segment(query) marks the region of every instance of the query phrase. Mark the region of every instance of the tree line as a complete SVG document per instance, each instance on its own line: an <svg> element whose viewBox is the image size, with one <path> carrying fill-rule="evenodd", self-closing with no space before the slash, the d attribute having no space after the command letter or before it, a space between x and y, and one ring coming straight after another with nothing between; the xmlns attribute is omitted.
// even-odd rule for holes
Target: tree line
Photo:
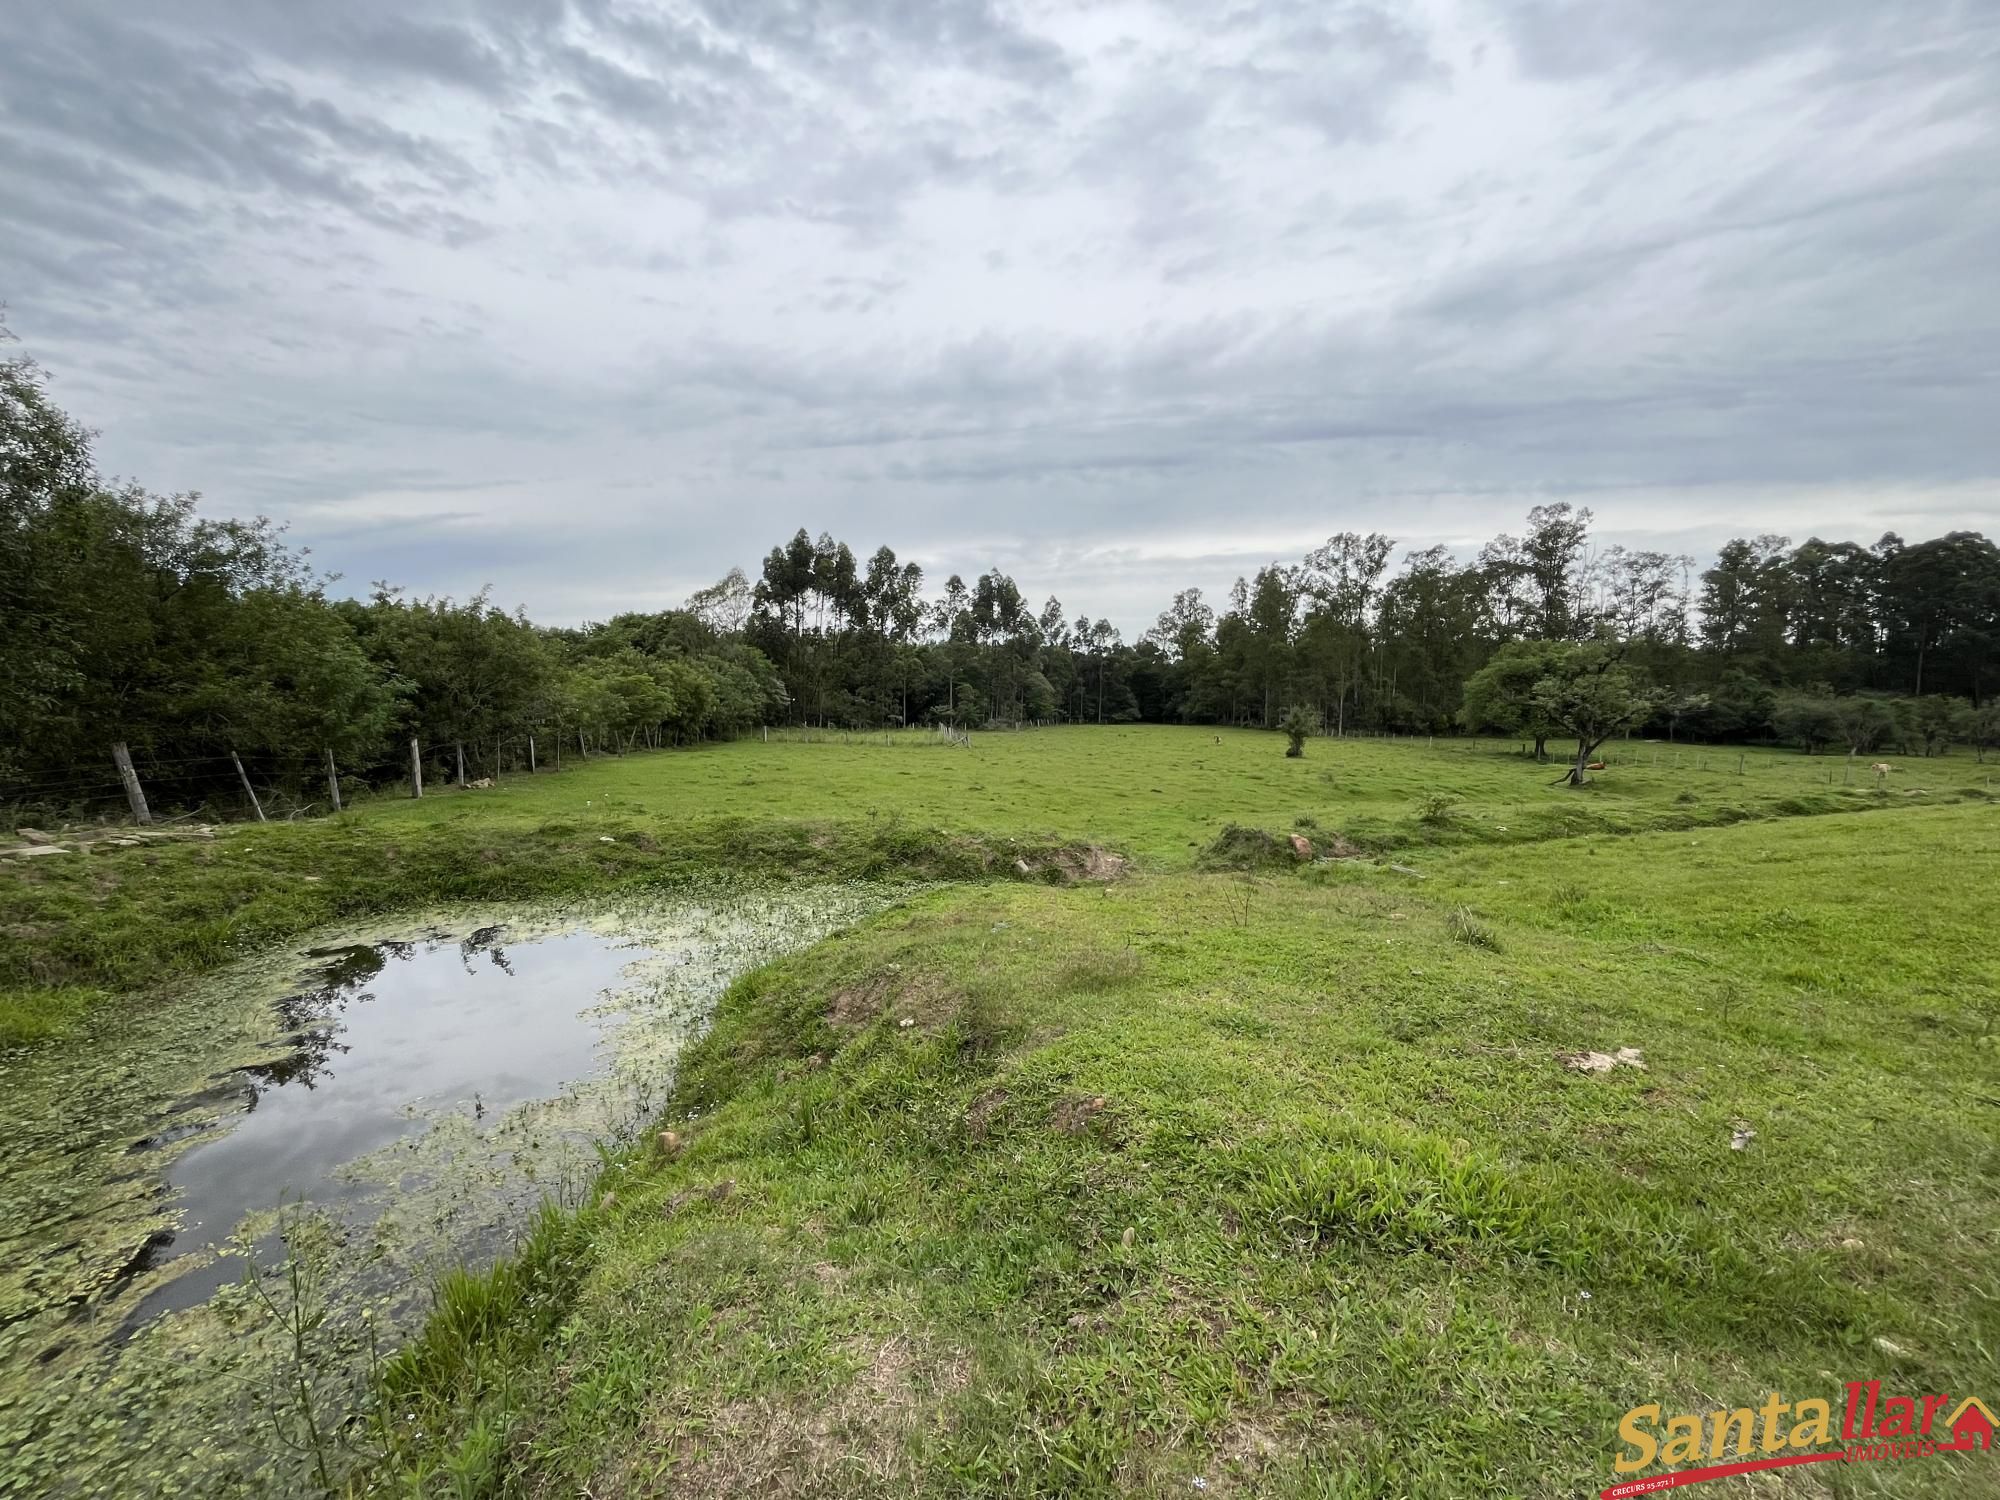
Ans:
<svg viewBox="0 0 2000 1500"><path fill-rule="evenodd" d="M863 560L843 541L802 530L767 554L755 579L736 569L674 610L625 614L577 629L541 627L489 599L413 598L383 582L362 599L339 597L269 522L207 519L190 496L162 496L102 479L86 432L52 402L38 367L0 360L0 802L66 807L118 796L107 747L124 744L157 797L192 805L254 780L298 805L332 799L326 776L359 785L406 777L413 738L432 775L477 776L574 755L731 737L760 726L1170 722L1415 733L1493 730L1590 742L1603 726L1679 739L1933 753L1955 743L1988 749L2000 736L1992 667L2000 626L2000 547L1974 532L1909 543L1890 533L1871 544L1762 536L1731 541L1705 570L1687 556L1595 544L1588 509L1543 504L1468 560L1441 546L1397 554L1391 536L1342 532L1298 559L1260 568L1214 605L1187 588L1137 641L1051 597L1036 608L1000 569L926 590L924 572L883 545Z"/></svg>

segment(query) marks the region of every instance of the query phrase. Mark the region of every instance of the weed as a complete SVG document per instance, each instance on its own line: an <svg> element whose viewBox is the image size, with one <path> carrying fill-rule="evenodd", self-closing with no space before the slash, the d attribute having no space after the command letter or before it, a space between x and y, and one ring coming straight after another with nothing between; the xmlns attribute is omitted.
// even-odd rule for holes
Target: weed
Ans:
<svg viewBox="0 0 2000 1500"><path fill-rule="evenodd" d="M1445 916L1446 931L1454 940L1470 946L1495 952L1501 946L1493 930L1468 907L1460 905L1450 909Z"/></svg>

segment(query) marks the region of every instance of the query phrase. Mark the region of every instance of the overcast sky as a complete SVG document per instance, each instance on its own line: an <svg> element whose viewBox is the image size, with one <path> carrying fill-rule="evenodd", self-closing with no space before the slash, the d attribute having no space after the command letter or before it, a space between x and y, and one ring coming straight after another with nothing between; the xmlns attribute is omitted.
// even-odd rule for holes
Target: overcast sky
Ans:
<svg viewBox="0 0 2000 1500"><path fill-rule="evenodd" d="M67 408L100 431L103 466L160 490L199 489L212 512L276 516L354 591L377 577L460 596L482 586L554 623L667 605L804 526L921 561L933 584L998 563L1030 593L1141 631L1178 586L1208 589L1348 528L1473 548L1548 498L1591 505L1603 540L1705 553L1733 533L1851 536L2000 528L2000 0L1406 0L1398 5L804 0L54 0L10 7L0 48L0 302Z"/></svg>

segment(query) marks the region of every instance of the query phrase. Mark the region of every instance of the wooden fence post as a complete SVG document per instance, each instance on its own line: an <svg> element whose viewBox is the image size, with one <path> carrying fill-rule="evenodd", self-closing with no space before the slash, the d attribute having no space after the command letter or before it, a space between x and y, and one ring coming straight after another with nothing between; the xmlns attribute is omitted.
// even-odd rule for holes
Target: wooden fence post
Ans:
<svg viewBox="0 0 2000 1500"><path fill-rule="evenodd" d="M467 784L465 768L463 746L462 742L456 742L457 778L458 785L462 788Z"/></svg>
<svg viewBox="0 0 2000 1500"><path fill-rule="evenodd" d="M343 811L337 769L333 751L329 746L326 753L329 792L333 811L337 814Z"/></svg>
<svg viewBox="0 0 2000 1500"><path fill-rule="evenodd" d="M527 740L528 745L531 776L537 772L535 738L531 734Z"/></svg>
<svg viewBox="0 0 2000 1500"><path fill-rule="evenodd" d="M112 745L112 755L126 793L134 819L141 825L149 825L152 820L141 785L134 769L126 742L120 741Z"/></svg>
<svg viewBox="0 0 2000 1500"><path fill-rule="evenodd" d="M413 736L410 741L412 797L420 800L423 795L422 774L420 750L418 738Z"/></svg>
<svg viewBox="0 0 2000 1500"><path fill-rule="evenodd" d="M260 823L267 821L259 800L236 751L232 748L230 754L242 785L252 804Z"/></svg>

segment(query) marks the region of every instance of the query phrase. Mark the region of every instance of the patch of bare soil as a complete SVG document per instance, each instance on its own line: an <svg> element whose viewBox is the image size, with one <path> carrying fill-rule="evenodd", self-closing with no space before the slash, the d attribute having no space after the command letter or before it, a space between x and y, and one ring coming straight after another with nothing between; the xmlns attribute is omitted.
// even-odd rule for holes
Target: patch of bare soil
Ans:
<svg viewBox="0 0 2000 1500"><path fill-rule="evenodd" d="M993 1120L1001 1111L1009 1097L1006 1088L995 1087L976 1097L967 1109L965 1121L968 1132L975 1140L983 1140Z"/></svg>
<svg viewBox="0 0 2000 1500"><path fill-rule="evenodd" d="M963 1358L944 1357L901 1334L850 1346L859 1366L850 1383L815 1400L810 1396L743 1399L672 1424L678 1431L650 1434L637 1445L628 1468L602 1475L589 1493L601 1495L697 1497L754 1495L769 1500L833 1493L908 1494L917 1482L908 1440L928 1414L965 1385L970 1370ZM663 1449L671 1456L663 1473L657 1463Z"/></svg>
<svg viewBox="0 0 2000 1500"><path fill-rule="evenodd" d="M1052 1128L1069 1135L1080 1135L1089 1129L1107 1107L1108 1101L1102 1096L1080 1096L1072 1095L1059 1100L1051 1111L1050 1124Z"/></svg>
<svg viewBox="0 0 2000 1500"><path fill-rule="evenodd" d="M862 1028L883 1012L891 1013L900 1025L936 1028L956 1014L963 999L959 992L934 975L924 974L902 975L896 971L875 976L833 994L825 1016L833 1026L851 1030Z"/></svg>
<svg viewBox="0 0 2000 1500"><path fill-rule="evenodd" d="M832 996L826 1014L827 1021L836 1026L857 1027L865 1024L881 1011L884 1000L890 989L890 979L886 976L876 976L861 983L841 989Z"/></svg>

